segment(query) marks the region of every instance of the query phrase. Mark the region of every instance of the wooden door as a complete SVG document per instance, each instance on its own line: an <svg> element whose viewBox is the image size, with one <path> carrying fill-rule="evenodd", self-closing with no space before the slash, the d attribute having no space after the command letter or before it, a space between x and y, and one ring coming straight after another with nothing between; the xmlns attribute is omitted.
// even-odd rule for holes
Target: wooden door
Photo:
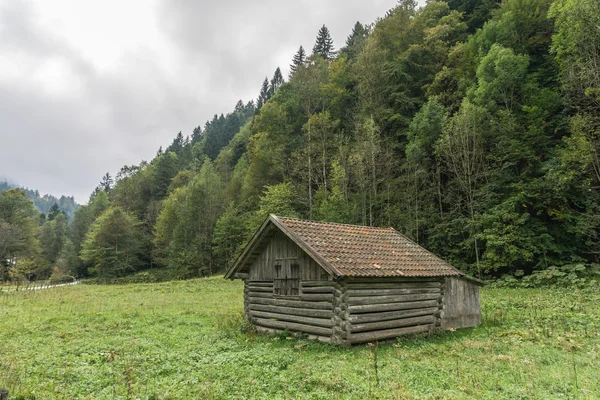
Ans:
<svg viewBox="0 0 600 400"><path fill-rule="evenodd" d="M275 262L273 278L274 295L285 296L299 296L300 274L300 267L297 259L286 259L282 260L276 260Z"/></svg>

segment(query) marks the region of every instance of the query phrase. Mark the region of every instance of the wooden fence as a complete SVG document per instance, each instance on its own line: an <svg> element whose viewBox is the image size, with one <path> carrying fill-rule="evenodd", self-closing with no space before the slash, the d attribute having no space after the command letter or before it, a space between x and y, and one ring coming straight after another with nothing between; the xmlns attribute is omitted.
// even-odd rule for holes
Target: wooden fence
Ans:
<svg viewBox="0 0 600 400"><path fill-rule="evenodd" d="M16 281L0 282L0 292L36 290L47 289L60 286L74 285L80 283L77 279L73 277L63 277L65 278L52 279L48 280L30 281Z"/></svg>

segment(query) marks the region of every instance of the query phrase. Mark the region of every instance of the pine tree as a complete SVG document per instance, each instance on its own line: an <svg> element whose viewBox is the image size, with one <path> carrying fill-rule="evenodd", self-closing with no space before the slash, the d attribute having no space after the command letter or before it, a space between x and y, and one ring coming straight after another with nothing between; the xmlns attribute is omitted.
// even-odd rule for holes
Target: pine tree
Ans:
<svg viewBox="0 0 600 400"><path fill-rule="evenodd" d="M234 112L239 113L239 112L243 112L244 108L244 104L242 100L240 98L237 103L234 109Z"/></svg>
<svg viewBox="0 0 600 400"><path fill-rule="evenodd" d="M317 54L327 60L334 58L336 54L333 44L333 40L327 27L324 24L320 29L317 36L315 44L313 48L313 54Z"/></svg>
<svg viewBox="0 0 600 400"><path fill-rule="evenodd" d="M107 193L110 193L110 191L113 185L114 181L113 179L108 172L102 177L102 179L100 183L97 188L99 190L103 190Z"/></svg>
<svg viewBox="0 0 600 400"><path fill-rule="evenodd" d="M47 218L47 220L50 221L54 220L60 213L61 211L57 203L55 203L50 209Z"/></svg>
<svg viewBox="0 0 600 400"><path fill-rule="evenodd" d="M299 66L303 65L306 59L306 53L302 45L299 49L298 51L294 56L292 60L292 64L290 66L290 77L296 72Z"/></svg>
<svg viewBox="0 0 600 400"><path fill-rule="evenodd" d="M267 77L266 76L263 82L260 93L258 98L257 103L258 104L257 109L259 109L270 99L269 81Z"/></svg>
<svg viewBox="0 0 600 400"><path fill-rule="evenodd" d="M270 83L269 92L269 97L271 97L275 94L278 89L285 81L281 72L280 68L278 67L275 72L273 77Z"/></svg>
<svg viewBox="0 0 600 400"><path fill-rule="evenodd" d="M191 139L192 146L198 142L202 139L203 135L202 127L201 126L197 126L199 127L194 128ZM160 154L157 154L158 157L161 153L162 155L162 147L161 150Z"/></svg>
<svg viewBox="0 0 600 400"><path fill-rule="evenodd" d="M369 30L367 26L364 25L357 21L351 33L348 37L346 41L346 48L342 50L344 51L351 57L355 57L360 51L361 46L365 41L369 34Z"/></svg>

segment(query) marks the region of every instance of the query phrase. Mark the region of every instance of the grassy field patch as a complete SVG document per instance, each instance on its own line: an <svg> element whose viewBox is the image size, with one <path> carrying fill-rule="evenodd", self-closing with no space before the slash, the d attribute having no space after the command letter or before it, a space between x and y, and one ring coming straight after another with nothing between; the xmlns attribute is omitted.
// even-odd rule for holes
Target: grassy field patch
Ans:
<svg viewBox="0 0 600 400"><path fill-rule="evenodd" d="M455 399L598 398L600 391L599 369L600 365L600 294L589 292L523 289L482 289L483 326L477 328L438 334L431 337L410 337L372 347L340 348L285 336L267 337L253 334L242 317L242 284L218 278L189 281L116 286L82 285L32 292L6 293L0 296L0 386L8 389L12 399L99 399L300 398Z"/></svg>

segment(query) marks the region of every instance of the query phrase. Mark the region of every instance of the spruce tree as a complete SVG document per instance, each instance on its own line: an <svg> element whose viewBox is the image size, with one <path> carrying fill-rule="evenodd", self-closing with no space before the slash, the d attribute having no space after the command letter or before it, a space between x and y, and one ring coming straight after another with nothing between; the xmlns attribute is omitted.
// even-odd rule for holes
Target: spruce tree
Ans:
<svg viewBox="0 0 600 400"><path fill-rule="evenodd" d="M275 71L274 75L270 83L270 86L269 91L270 89L269 97L271 97L275 94L277 90L285 81L281 72L280 68L278 67Z"/></svg>
<svg viewBox="0 0 600 400"><path fill-rule="evenodd" d="M50 221L54 220L60 213L61 211L57 203L55 203L50 209L47 218L47 220Z"/></svg>
<svg viewBox="0 0 600 400"><path fill-rule="evenodd" d="M176 137L171 144L167 149L166 152L175 152L179 156L183 148L184 142L184 138L181 131L176 135Z"/></svg>
<svg viewBox="0 0 600 400"><path fill-rule="evenodd" d="M239 113L239 112L243 112L244 108L244 104L240 98L237 103L234 109L234 112Z"/></svg>
<svg viewBox="0 0 600 400"><path fill-rule="evenodd" d="M263 82L257 102L258 105L256 109L260 109L268 100L270 98L269 81L267 77L266 76Z"/></svg>
<svg viewBox="0 0 600 400"><path fill-rule="evenodd" d="M320 29L317 36L315 44L313 48L313 54L317 54L327 60L334 58L336 54L333 44L333 40L327 27L324 24Z"/></svg>
<svg viewBox="0 0 600 400"><path fill-rule="evenodd" d="M290 66L290 77L295 73L300 65L303 65L306 59L306 53L302 45L301 45L298 51L294 56L292 60L292 64Z"/></svg>
<svg viewBox="0 0 600 400"><path fill-rule="evenodd" d="M98 187L99 190L103 190L107 193L110 193L110 191L113 185L114 181L113 179L108 172L102 177L102 179Z"/></svg>
<svg viewBox="0 0 600 400"><path fill-rule="evenodd" d="M362 45L368 36L369 34L369 28L357 21L351 33L348 37L346 41L346 49L342 49L351 57L355 57L359 52Z"/></svg>

